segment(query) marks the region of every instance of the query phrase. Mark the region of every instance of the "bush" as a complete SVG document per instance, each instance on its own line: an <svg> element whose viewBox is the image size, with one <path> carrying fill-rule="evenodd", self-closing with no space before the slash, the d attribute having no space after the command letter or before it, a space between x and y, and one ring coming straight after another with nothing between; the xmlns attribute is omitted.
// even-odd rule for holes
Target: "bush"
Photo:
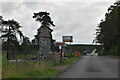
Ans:
<svg viewBox="0 0 120 80"><path fill-rule="evenodd" d="M105 50L103 48L98 55L101 56L105 55Z"/></svg>
<svg viewBox="0 0 120 80"><path fill-rule="evenodd" d="M109 55L119 56L118 49L119 51L119 49L118 45L114 46L109 50Z"/></svg>

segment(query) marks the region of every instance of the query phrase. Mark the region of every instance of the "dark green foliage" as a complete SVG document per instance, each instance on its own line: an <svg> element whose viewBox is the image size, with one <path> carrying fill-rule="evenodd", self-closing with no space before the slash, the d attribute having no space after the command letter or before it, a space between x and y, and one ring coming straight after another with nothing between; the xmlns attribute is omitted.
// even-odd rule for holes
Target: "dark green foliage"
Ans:
<svg viewBox="0 0 120 80"><path fill-rule="evenodd" d="M4 45L4 42L6 44L13 45L17 45L18 44L17 41L18 43L17 34L19 34L20 38L23 38L23 34L22 33L19 29L19 28L23 27L21 26L20 25L17 21L13 20L4 21L3 19L2 24L3 25L1 29L2 37L1 35L2 39Z"/></svg>
<svg viewBox="0 0 120 80"><path fill-rule="evenodd" d="M95 31L97 31L96 33L97 37L96 35L96 41L97 43L101 43L103 45L104 49L105 52L107 52L103 54L110 55L118 55L118 51L117 51L118 49L119 43L120 45L119 40L120 36L119 32L120 28L120 1L117 2L113 4L115 5L111 5L108 9L108 13L105 14L105 20L101 20L100 24L98 25L98 29Z"/></svg>
<svg viewBox="0 0 120 80"><path fill-rule="evenodd" d="M19 29L20 28L23 26L19 26L21 25L16 21L14 19L6 21L2 19L2 25L0 30L2 34L1 39L2 37L2 46L3 50L7 51L7 60L8 58L8 57L12 55L16 55L14 54L17 53L19 50L20 46L18 41L17 34L21 37L19 38L22 39L24 37L22 33ZM13 59L14 57L14 56L11 58Z"/></svg>
<svg viewBox="0 0 120 80"><path fill-rule="evenodd" d="M21 43L22 54L27 54L31 52L31 45L30 41L28 37L24 37L23 40L22 45Z"/></svg>
<svg viewBox="0 0 120 80"><path fill-rule="evenodd" d="M53 21L51 21L51 19L49 15L50 15L50 13L44 12L40 12L38 13L34 13L33 19L34 18L36 18L36 22L37 21L41 23L41 26L45 27L49 27L52 26L50 25L55 26L53 23Z"/></svg>

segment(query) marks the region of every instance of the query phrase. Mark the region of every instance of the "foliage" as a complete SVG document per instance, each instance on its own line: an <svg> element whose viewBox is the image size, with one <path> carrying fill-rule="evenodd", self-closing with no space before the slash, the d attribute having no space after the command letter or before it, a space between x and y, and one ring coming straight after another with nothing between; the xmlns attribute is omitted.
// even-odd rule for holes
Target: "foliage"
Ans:
<svg viewBox="0 0 120 80"><path fill-rule="evenodd" d="M101 56L105 55L105 50L103 49L102 48L99 54L99 56Z"/></svg>
<svg viewBox="0 0 120 80"><path fill-rule="evenodd" d="M19 58L28 57L27 55L29 54L33 54L34 52L34 56L36 52L36 48L34 48L34 47L31 43L29 38L23 35L22 31L20 31L20 28L23 27L19 24L21 23L19 23L13 19L11 20L4 20L1 16L1 20L0 22L2 23L0 30L2 34L1 39L2 37L2 50L5 51L5 52L7 59L16 59L18 56L19 54ZM20 37L20 41L18 40L18 36Z"/></svg>
<svg viewBox="0 0 120 80"><path fill-rule="evenodd" d="M49 15L50 15L50 13L44 12L37 12L39 13L34 13L33 19L34 18L36 18L36 22L37 21L41 23L41 26L45 27L49 27L52 26L50 25L55 26L53 23L53 21L51 21L51 19Z"/></svg>
<svg viewBox="0 0 120 80"><path fill-rule="evenodd" d="M120 1L117 2L113 4L115 5L111 5L108 9L108 13L105 14L105 20L101 20L100 24L98 25L98 29L96 30L97 32L96 33L97 37L96 35L96 41L97 43L101 43L103 46L106 52L110 52L108 53L112 55L117 55L119 54L114 51L117 47L114 47L120 45L119 40L120 36L119 31L120 23L119 25L120 21Z"/></svg>
<svg viewBox="0 0 120 80"><path fill-rule="evenodd" d="M22 27L23 26L19 26L21 25L16 21L13 19L12 20L4 21L3 19L2 24L3 25L1 29L2 37L2 39L6 39L4 38L8 39L5 41L8 42L8 40L10 45L11 41L12 41L16 40L17 42L17 38L16 33L18 33L21 39L23 36L23 35L21 31L18 29Z"/></svg>
<svg viewBox="0 0 120 80"><path fill-rule="evenodd" d="M24 37L23 40L22 44L19 46L21 46L21 50L22 50L21 54L31 54L33 52L31 51L35 51L31 48L31 43L29 38L28 37ZM19 53L18 52L18 54L19 54Z"/></svg>
<svg viewBox="0 0 120 80"><path fill-rule="evenodd" d="M6 21L2 19L2 25L0 30L2 34L1 36L2 38L2 49L7 51L7 58L8 60L10 53L11 55L17 52L18 49L19 51L19 46L20 48L19 43L17 36L19 35L21 40L23 37L24 37L22 31L21 33L20 28L23 27L19 24L21 23L19 23L13 19L11 20Z"/></svg>

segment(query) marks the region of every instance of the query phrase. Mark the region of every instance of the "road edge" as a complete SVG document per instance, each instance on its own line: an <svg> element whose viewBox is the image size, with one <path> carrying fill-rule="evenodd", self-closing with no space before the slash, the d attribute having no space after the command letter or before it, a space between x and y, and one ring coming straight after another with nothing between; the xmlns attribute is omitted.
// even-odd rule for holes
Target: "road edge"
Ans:
<svg viewBox="0 0 120 80"><path fill-rule="evenodd" d="M66 66L63 70L59 70L61 71L52 78L57 78L58 76L64 72L65 72L76 63L82 58L80 57L79 59L71 63L72 64L64 65Z"/></svg>

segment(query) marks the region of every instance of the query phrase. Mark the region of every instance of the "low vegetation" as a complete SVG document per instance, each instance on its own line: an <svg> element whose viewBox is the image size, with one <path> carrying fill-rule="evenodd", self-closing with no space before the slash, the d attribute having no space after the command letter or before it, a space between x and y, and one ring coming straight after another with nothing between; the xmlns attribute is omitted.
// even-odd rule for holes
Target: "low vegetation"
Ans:
<svg viewBox="0 0 120 80"><path fill-rule="evenodd" d="M56 64L53 65L55 66L61 66L68 65L80 59L80 57L73 57L69 58L66 60Z"/></svg>
<svg viewBox="0 0 120 80"><path fill-rule="evenodd" d="M21 61L23 62L15 63L10 64L10 63L7 65L3 65L3 78L50 78L54 76L58 71L59 73L59 71L54 69L50 69L50 67L49 67L45 64L44 63L40 64L37 64L37 62L29 61L23 61L25 62Z"/></svg>
<svg viewBox="0 0 120 80"><path fill-rule="evenodd" d="M54 66L54 67L66 65L70 64L79 59L80 58L76 57L68 58L68 59L64 61L59 63L60 64L55 64L51 66L47 66L49 65L44 62L42 62L39 64L38 65L37 61L26 61L16 62L12 62L12 63L7 61L5 58L4 54L2 58L3 62L3 70L2 77L5 78L51 78L55 76L60 72L62 71L56 69L50 68Z"/></svg>

